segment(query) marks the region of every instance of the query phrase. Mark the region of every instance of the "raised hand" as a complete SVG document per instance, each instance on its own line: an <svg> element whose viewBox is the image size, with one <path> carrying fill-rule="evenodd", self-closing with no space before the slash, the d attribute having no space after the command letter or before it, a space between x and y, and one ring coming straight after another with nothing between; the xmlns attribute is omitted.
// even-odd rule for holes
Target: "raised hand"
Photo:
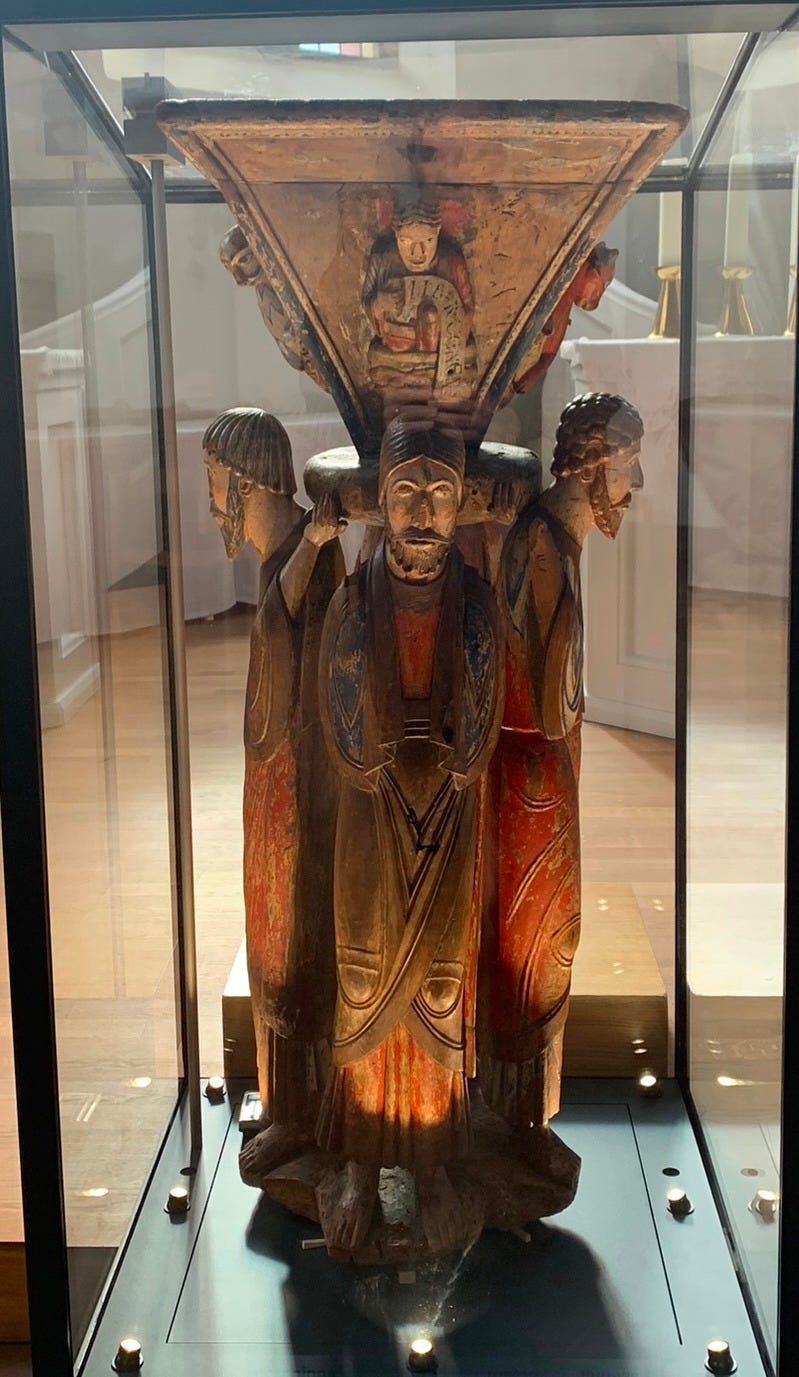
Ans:
<svg viewBox="0 0 799 1377"><path fill-rule="evenodd" d="M326 494L315 503L310 519L303 531L304 538L313 545L320 547L341 535L348 524L341 514L341 501L336 491Z"/></svg>
<svg viewBox="0 0 799 1377"><path fill-rule="evenodd" d="M504 525L510 525L515 519L517 514L520 496L520 485L512 480L501 480L495 482L490 505L488 511L493 520Z"/></svg>

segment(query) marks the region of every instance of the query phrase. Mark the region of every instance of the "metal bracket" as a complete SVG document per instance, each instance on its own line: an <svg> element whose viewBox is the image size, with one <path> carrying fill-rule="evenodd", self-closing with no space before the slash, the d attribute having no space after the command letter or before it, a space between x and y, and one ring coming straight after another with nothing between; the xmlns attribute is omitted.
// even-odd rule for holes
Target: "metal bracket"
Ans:
<svg viewBox="0 0 799 1377"><path fill-rule="evenodd" d="M122 78L123 105L129 117L125 118L123 127L125 152L129 158L139 162L150 162L158 160L173 166L185 165L185 158L176 146L163 134L156 122L156 110L161 102L171 97L179 97L182 93L165 78L145 73L142 77Z"/></svg>

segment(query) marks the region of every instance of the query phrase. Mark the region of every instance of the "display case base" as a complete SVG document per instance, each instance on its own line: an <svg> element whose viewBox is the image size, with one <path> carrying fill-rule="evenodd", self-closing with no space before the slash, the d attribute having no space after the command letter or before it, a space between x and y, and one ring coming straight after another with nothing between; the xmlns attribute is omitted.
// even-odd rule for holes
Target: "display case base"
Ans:
<svg viewBox="0 0 799 1377"><path fill-rule="evenodd" d="M224 1104L203 1103L205 1150L192 1190L192 1208L182 1222L172 1221L162 1208L170 1187L179 1182L186 1157L186 1115L177 1117L89 1352L85 1377L106 1377L121 1337L132 1335L141 1341L147 1377L239 1377L247 1371L272 1377L397 1377L406 1371L411 1343L418 1338L431 1340L440 1377L702 1377L709 1340L727 1339L742 1377L764 1377L762 1362L686 1111L676 1086L667 1082L659 1099L642 1097L634 1083L605 1080L568 1082L557 1131L583 1160L577 1199L556 1221L531 1225L528 1239L488 1231L468 1252L409 1267L341 1265L318 1245L318 1227L243 1186L238 1176L238 1095L233 1086ZM667 1211L667 1191L677 1185L686 1191L695 1210L680 1221Z"/></svg>

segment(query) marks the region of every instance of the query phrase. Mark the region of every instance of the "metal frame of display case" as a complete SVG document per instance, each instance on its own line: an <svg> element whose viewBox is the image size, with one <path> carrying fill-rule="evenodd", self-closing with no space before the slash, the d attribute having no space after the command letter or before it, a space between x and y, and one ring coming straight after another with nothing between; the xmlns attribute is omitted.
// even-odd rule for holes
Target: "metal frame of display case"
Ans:
<svg viewBox="0 0 799 1377"><path fill-rule="evenodd" d="M3 483L0 507L0 579L7 594L0 599L0 793L22 1180L34 1376L67 1377L73 1372L50 930L40 716L4 79L0 61L0 369ZM342 37L368 19L376 37L400 38L412 22L415 38L460 38L711 31L748 32L685 168L652 176L642 191L682 190L682 263L693 265L697 191L725 184L722 172L703 163L762 34L799 25L799 6L779 0L681 0L677 3L564 0L507 0L469 4L452 0L388 0L376 11L360 0L304 0L301 18ZM219 0L172 0L165 15L164 0L81 0L53 0L0 0L0 25L11 42L25 47L14 27L36 25L51 50L47 59L100 137L124 163L146 213L148 262L158 266L158 219L151 177L125 158L120 128L73 53L91 26L92 46L123 46L145 27L156 44L182 20L192 20L192 44L250 45L268 31L270 43L290 41L300 16L292 3L238 0L234 12ZM799 1282L799 1182L794 1164L799 1160L799 560L792 558L790 575L787 775L782 1178L778 1373L790 1377L799 1370L799 1313L794 1298ZM678 436L676 779L676 1078L692 1117L700 1148L705 1142L689 1087L686 913L686 764L693 367L695 351L693 272L683 273ZM185 913L188 818L185 809L186 765L174 743L185 690L174 602L168 623L172 785L178 906ZM151 272L156 440L162 479L162 520L167 551L176 529L176 503L167 501L169 383L158 272ZM191 934L181 924L181 1023L185 1048L196 1034L196 991L189 986ZM166 202L219 202L216 189L179 181L166 187ZM794 385L793 473L799 473L799 348ZM791 553L799 541L799 482L792 483ZM785 175L758 168L753 178L760 186L784 186ZM182 1092L199 1090L196 1062L183 1078ZM708 1180L714 1185L714 1170L705 1151ZM716 1189L716 1201L723 1224L726 1209Z"/></svg>

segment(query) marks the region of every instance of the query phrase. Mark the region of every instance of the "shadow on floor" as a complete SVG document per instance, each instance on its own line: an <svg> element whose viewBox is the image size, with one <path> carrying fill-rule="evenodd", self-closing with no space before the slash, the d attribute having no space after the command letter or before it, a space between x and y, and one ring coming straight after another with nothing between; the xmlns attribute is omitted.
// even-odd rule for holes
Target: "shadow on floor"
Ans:
<svg viewBox="0 0 799 1377"><path fill-rule="evenodd" d="M488 1233L466 1254L416 1265L414 1282L400 1283L396 1266L357 1268L330 1263L324 1248L302 1252L300 1239L318 1236L318 1228L295 1217L263 1196L252 1215L247 1235L249 1249L283 1263L289 1274L284 1286L285 1318L298 1372L312 1361L326 1373L346 1373L358 1377L395 1377L406 1372L408 1346L415 1337L432 1337L443 1365L462 1374L495 1371L530 1374L551 1361L621 1361L632 1352L623 1319L606 1286L598 1260L581 1239L566 1230L541 1223L532 1226L529 1245L507 1234Z"/></svg>

